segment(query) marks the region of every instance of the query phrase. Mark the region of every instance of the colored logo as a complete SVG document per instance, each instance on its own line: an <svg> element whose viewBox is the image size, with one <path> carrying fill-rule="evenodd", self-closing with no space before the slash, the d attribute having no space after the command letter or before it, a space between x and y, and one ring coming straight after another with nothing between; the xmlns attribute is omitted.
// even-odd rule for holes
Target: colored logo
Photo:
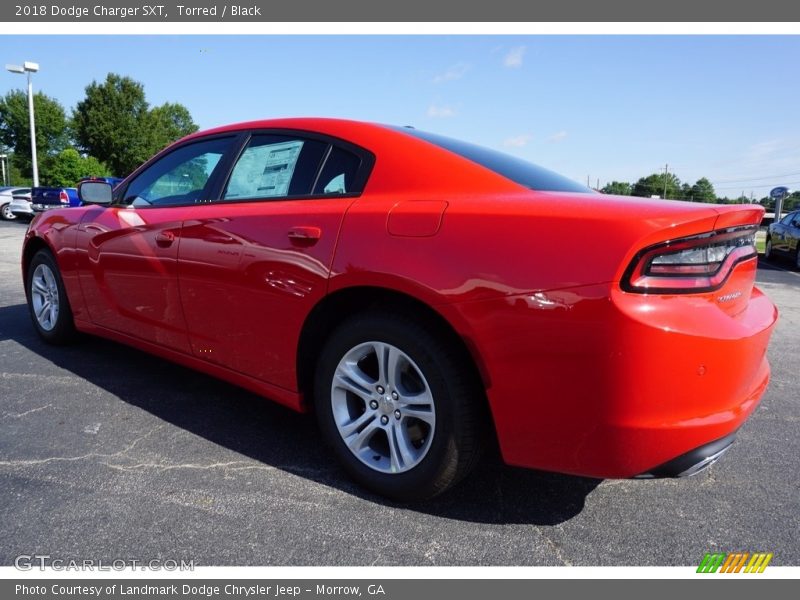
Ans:
<svg viewBox="0 0 800 600"><path fill-rule="evenodd" d="M696 573L737 573L741 572L746 573L763 573L773 556L773 553L753 553L742 552L738 553L706 553L703 559L697 569Z"/></svg>

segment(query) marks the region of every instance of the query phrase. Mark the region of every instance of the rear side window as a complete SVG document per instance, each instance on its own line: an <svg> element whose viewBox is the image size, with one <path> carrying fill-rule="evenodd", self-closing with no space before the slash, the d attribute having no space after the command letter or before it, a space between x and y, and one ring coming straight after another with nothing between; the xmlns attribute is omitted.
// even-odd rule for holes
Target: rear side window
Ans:
<svg viewBox="0 0 800 600"><path fill-rule="evenodd" d="M343 194L353 192L355 179L361 165L361 158L337 146L333 146L322 171L313 190L313 194Z"/></svg>
<svg viewBox="0 0 800 600"><path fill-rule="evenodd" d="M233 168L222 199L226 201L234 201L251 199L309 195L321 162L329 145L320 141L276 135L253 135Z"/></svg>
<svg viewBox="0 0 800 600"><path fill-rule="evenodd" d="M529 162L491 149L439 135L403 127L391 127L396 130L431 143L480 165L520 185L534 190L545 191L588 193L593 193L592 190L568 178Z"/></svg>

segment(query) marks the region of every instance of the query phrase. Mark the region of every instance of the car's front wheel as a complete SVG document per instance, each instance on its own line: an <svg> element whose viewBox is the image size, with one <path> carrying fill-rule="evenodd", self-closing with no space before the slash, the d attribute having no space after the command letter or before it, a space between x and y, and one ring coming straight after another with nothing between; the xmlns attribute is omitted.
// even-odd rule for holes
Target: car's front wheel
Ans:
<svg viewBox="0 0 800 600"><path fill-rule="evenodd" d="M772 257L772 241L770 237L766 239L764 255L765 260L770 260Z"/></svg>
<svg viewBox="0 0 800 600"><path fill-rule="evenodd" d="M364 314L346 321L329 337L318 362L315 384L315 407L323 434L350 475L365 487L396 500L407 501L427 499L448 489L471 469L479 454L484 423L480 422L482 394L466 366L452 346L411 318L388 314Z"/></svg>
<svg viewBox="0 0 800 600"><path fill-rule="evenodd" d="M0 210L0 217L4 220L14 220L18 217L11 212L11 207L10 202L2 205L2 207Z"/></svg>
<svg viewBox="0 0 800 600"><path fill-rule="evenodd" d="M71 341L75 333L73 318L72 314L58 266L52 254L44 249L37 252L33 257L28 267L27 274L26 289L28 305L31 318L38 334L46 341L53 344L63 344Z"/></svg>

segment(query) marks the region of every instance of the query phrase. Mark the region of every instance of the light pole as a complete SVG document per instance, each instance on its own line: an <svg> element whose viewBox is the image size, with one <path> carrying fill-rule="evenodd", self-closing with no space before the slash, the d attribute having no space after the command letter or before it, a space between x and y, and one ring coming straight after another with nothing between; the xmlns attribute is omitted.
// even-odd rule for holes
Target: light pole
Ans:
<svg viewBox="0 0 800 600"><path fill-rule="evenodd" d="M27 73L28 81L27 93L28 95L29 117L30 126L31 146L33 186L37 188L39 184L36 148L35 127L33 92L31 74L39 70L39 64L33 62L25 61L22 66L10 64L6 64L6 69L10 72L19 74L23 74Z"/></svg>
<svg viewBox="0 0 800 600"><path fill-rule="evenodd" d="M6 175L6 166L7 154L3 153L0 156L0 167L2 170L2 176L3 186L8 185Z"/></svg>

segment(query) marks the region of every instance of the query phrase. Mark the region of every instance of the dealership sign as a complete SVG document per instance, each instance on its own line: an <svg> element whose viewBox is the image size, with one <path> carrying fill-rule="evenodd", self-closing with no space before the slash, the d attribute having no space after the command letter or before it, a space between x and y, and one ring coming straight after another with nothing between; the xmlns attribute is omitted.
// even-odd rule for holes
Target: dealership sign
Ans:
<svg viewBox="0 0 800 600"><path fill-rule="evenodd" d="M777 200L788 196L790 192L789 188L782 186L771 189L769 194L771 198Z"/></svg>

